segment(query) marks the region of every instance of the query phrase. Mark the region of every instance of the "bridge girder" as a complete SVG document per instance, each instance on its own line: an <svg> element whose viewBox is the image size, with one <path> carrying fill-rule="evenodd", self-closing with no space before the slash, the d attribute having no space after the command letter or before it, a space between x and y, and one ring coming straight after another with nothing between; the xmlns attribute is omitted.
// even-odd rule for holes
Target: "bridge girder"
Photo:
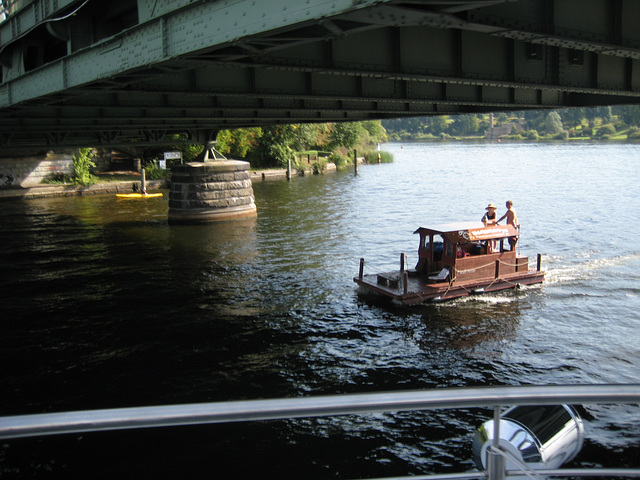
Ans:
<svg viewBox="0 0 640 480"><path fill-rule="evenodd" d="M349 121L415 116L640 103L640 33L634 29L640 19L640 3L632 0L521 0L517 1L449 0L401 0L321 1L273 0L265 3L247 0L196 2L173 0L155 12L145 0L123 3L118 12L106 9L105 0L61 3L65 8L50 15L66 25L42 30L43 18L21 36L5 34L15 16L0 25L0 58L4 58L0 100L0 148L4 151L20 149L167 143L176 133L191 143L205 132L230 128L292 123ZM106 11L122 22L124 30L91 43L86 19ZM55 48L27 58L43 39L65 43L67 51L63 56ZM136 7L138 23L132 25L132 7Z"/></svg>

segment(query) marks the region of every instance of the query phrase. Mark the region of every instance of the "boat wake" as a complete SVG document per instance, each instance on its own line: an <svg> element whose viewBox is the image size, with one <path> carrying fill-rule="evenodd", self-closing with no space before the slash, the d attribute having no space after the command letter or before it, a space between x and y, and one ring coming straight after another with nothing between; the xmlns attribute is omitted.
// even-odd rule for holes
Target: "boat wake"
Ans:
<svg viewBox="0 0 640 480"><path fill-rule="evenodd" d="M640 252L634 252L629 254L610 257L592 258L584 260L579 258L571 259L561 256L551 256L547 258L546 264L548 265L546 279L547 284L562 284L580 282L596 278L616 272L622 272L626 278L640 278L640 275L637 273L640 266Z"/></svg>

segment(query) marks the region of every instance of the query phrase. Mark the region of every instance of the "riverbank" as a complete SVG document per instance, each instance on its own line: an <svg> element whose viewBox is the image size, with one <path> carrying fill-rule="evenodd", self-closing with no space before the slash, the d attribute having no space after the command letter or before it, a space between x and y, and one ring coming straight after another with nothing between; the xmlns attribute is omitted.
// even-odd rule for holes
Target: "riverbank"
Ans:
<svg viewBox="0 0 640 480"><path fill-rule="evenodd" d="M20 198L25 199L72 196L112 194L121 193L130 193L137 190L140 185L140 180L136 180L137 172L109 172L97 175L103 180L93 185L85 186L70 184L41 184L27 188L15 186L0 188L0 200ZM286 169L265 169L263 170L250 170L251 180L255 182L286 178L287 173ZM146 180L146 187L149 192L162 189L168 189L170 184L170 178L154 180ZM336 172L336 165L328 162L323 173ZM302 176L312 174L311 170L301 173L294 170L291 177ZM124 180L117 180L118 176Z"/></svg>

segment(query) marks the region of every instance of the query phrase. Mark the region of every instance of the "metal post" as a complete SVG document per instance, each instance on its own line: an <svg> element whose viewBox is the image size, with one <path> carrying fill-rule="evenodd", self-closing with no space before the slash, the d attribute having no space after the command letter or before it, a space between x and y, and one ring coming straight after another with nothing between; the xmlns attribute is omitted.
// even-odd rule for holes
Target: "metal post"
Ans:
<svg viewBox="0 0 640 480"><path fill-rule="evenodd" d="M495 269L495 278L498 278L500 274L500 260L496 260Z"/></svg>
<svg viewBox="0 0 640 480"><path fill-rule="evenodd" d="M365 261L364 258L361 258L360 261L359 275L359 279L362 280L363 276L364 266Z"/></svg>
<svg viewBox="0 0 640 480"><path fill-rule="evenodd" d="M495 406L493 424L494 428L493 435L493 441L491 447L487 451L487 472L488 480L506 480L506 461L504 456L500 452L500 422L501 414L499 406Z"/></svg>
<svg viewBox="0 0 640 480"><path fill-rule="evenodd" d="M287 163L287 169L286 176L287 180L291 180L291 160L292 159L288 158Z"/></svg>
<svg viewBox="0 0 640 480"><path fill-rule="evenodd" d="M400 254L400 272L404 272L405 268L405 254L404 252Z"/></svg>
<svg viewBox="0 0 640 480"><path fill-rule="evenodd" d="M403 291L404 295L407 295L408 293L408 272L404 271L403 274Z"/></svg>
<svg viewBox="0 0 640 480"><path fill-rule="evenodd" d="M541 269L541 256L542 256L539 252L537 255L537 271L540 271Z"/></svg>

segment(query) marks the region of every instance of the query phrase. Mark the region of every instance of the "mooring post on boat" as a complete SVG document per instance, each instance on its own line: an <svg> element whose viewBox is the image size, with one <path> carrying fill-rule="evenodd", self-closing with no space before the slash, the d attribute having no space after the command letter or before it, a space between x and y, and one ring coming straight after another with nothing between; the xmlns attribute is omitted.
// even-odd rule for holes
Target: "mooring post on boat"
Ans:
<svg viewBox="0 0 640 480"><path fill-rule="evenodd" d="M403 271L402 275L403 287L403 291L404 295L407 295L408 293L408 273L407 271Z"/></svg>
<svg viewBox="0 0 640 480"><path fill-rule="evenodd" d="M400 272L404 272L405 270L405 254L403 251L400 255Z"/></svg>
<svg viewBox="0 0 640 480"><path fill-rule="evenodd" d="M359 279L361 280L363 279L364 265L365 261L364 258L361 258L360 260L359 275Z"/></svg>
<svg viewBox="0 0 640 480"><path fill-rule="evenodd" d="M498 278L500 274L500 260L496 260L495 265L495 278Z"/></svg>
<svg viewBox="0 0 640 480"><path fill-rule="evenodd" d="M541 269L541 260L542 254L538 253L537 256L537 271L540 271Z"/></svg>

